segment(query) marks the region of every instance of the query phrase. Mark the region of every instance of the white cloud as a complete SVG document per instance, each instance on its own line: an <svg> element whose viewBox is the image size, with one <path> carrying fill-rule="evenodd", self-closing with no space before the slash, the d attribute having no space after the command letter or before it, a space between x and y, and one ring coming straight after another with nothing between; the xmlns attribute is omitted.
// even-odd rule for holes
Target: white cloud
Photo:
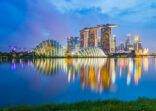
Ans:
<svg viewBox="0 0 156 111"><path fill-rule="evenodd" d="M100 9L102 14L106 14L110 16L112 18L116 18L128 21L137 22L146 22L153 19L156 14L156 8L154 7L151 7L152 3L155 7L156 6L156 1L154 0L50 0L50 1L57 9L63 13L70 12L71 10L73 11L86 9L93 8L98 8Z"/></svg>
<svg viewBox="0 0 156 111"><path fill-rule="evenodd" d="M96 7L101 9L103 13L104 12L109 12L113 9L111 8L117 8L121 10L123 9L132 7L136 5L137 4L143 3L144 1L148 1L146 0L51 0L51 3L56 6L59 10L63 12L66 11L73 10L77 9L86 8Z"/></svg>

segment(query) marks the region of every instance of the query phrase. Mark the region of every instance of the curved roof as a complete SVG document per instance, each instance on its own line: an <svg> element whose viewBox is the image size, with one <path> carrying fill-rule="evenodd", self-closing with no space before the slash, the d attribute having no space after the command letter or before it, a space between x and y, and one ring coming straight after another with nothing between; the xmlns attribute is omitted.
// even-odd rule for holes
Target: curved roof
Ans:
<svg viewBox="0 0 156 111"><path fill-rule="evenodd" d="M106 57L106 55L102 49L97 47L87 47L89 48L85 48L81 49L75 53L76 56L81 57Z"/></svg>
<svg viewBox="0 0 156 111"><path fill-rule="evenodd" d="M41 56L51 57L56 56L63 56L64 55L63 48L57 41L53 40L48 40L41 42L39 45L38 44L34 50L35 54L36 52L36 55Z"/></svg>

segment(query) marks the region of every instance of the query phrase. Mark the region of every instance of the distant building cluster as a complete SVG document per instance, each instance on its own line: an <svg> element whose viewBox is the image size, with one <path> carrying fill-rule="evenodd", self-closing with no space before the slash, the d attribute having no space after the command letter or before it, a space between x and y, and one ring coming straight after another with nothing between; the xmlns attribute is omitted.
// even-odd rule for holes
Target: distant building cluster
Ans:
<svg viewBox="0 0 156 111"><path fill-rule="evenodd" d="M87 27L80 30L80 37L76 37L72 36L67 37L67 47L62 47L60 43L54 40L47 40L42 42L38 45L36 47L33 51L37 56L44 57L106 57L112 55L120 55L124 54L135 55L148 55L148 50L147 48L143 48L142 43L142 42L139 37L139 35L135 35L134 38L134 42L131 41L131 35L129 34L127 35L125 43L120 43L118 47L116 44L116 37L112 35L112 29L118 26L115 24L101 24L94 27ZM32 52L32 50L28 50L24 48L10 47L11 52Z"/></svg>
<svg viewBox="0 0 156 111"><path fill-rule="evenodd" d="M114 24L101 24L94 27L84 28L81 30L80 31L80 37L73 37L71 36L67 38L67 52L71 54L72 54L78 51L83 49L94 48L98 48L102 50L106 55L110 55L116 53L133 53L136 55L147 55L148 53L148 49L146 48L144 49L142 45L142 41L139 39L139 35L135 35L134 38L134 43L131 42L131 35L129 34L128 33L127 38L125 42L126 43L120 43L119 46L116 46L116 38L112 33L112 28L114 28L118 26ZM87 49L88 53L84 51L87 55L90 52L88 51L93 52L93 50L91 51L89 49L89 51Z"/></svg>
<svg viewBox="0 0 156 111"><path fill-rule="evenodd" d="M16 47L18 46L9 46L10 52L14 52L18 53L22 52L23 53L29 53L33 51L32 49L22 48Z"/></svg>
<svg viewBox="0 0 156 111"><path fill-rule="evenodd" d="M110 54L115 53L116 49L116 40L114 36L113 38L112 32L112 28L117 27L117 25L113 24L100 24L102 25L98 25L95 27L83 28L85 29L80 30L80 38L76 37L68 37L67 40L67 48L68 52L73 51L75 51L79 49L83 49L92 47L92 48L94 47L102 49L105 53Z"/></svg>
<svg viewBox="0 0 156 111"><path fill-rule="evenodd" d="M119 47L118 45L116 51L116 52L121 53L125 52L128 53L134 52L136 55L144 55L148 54L148 49L147 48L143 48L142 43L142 42L139 37L139 35L135 35L134 38L134 43L132 43L130 39L131 37L130 33L129 35L128 33L126 41L124 42L126 43L120 43Z"/></svg>

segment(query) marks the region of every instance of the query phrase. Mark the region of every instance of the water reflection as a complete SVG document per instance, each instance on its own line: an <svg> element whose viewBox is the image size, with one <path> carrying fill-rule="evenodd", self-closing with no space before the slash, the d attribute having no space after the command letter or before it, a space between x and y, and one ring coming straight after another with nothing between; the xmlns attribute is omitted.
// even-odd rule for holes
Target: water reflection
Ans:
<svg viewBox="0 0 156 111"><path fill-rule="evenodd" d="M16 68L21 67L19 68L24 68L24 66L28 66L33 67L33 63L32 60L26 60L18 59L20 60L12 59L11 64L11 68L12 70L16 70Z"/></svg>
<svg viewBox="0 0 156 111"><path fill-rule="evenodd" d="M126 76L126 82L125 84L129 85L133 82L136 85L138 85L142 75L142 67L144 71L148 72L149 62L149 58L109 58L111 59L105 58L83 58L81 59L38 59L31 61L25 61L21 60L17 61L16 60L12 60L11 68L16 70L17 66L17 62L19 64L21 68L24 68L25 64L30 65L28 66L34 67L39 71L43 73L43 74L50 75L56 74L61 70L65 72L68 82L74 82L76 78L79 78L82 89L88 88L96 92L102 92L105 90L109 90L113 88L116 84L116 78L120 79L122 76ZM156 60L155 58L155 62L156 64Z"/></svg>
<svg viewBox="0 0 156 111"><path fill-rule="evenodd" d="M110 69L108 68L110 68L107 63L107 59L84 59L86 60L80 59L81 60L77 63L81 63L79 64L80 70L80 76L81 84L82 88L88 87L88 86L93 90L102 92L104 89L105 88L110 88L111 84ZM84 64L83 62L84 60Z"/></svg>
<svg viewBox="0 0 156 111"><path fill-rule="evenodd" d="M34 67L35 67L41 72L45 74L49 74L47 75L57 73L58 70L59 72L59 70L64 68L64 60L62 59L38 59L33 61L34 65Z"/></svg>
<svg viewBox="0 0 156 111"><path fill-rule="evenodd" d="M156 70L156 57L154 60L155 68Z"/></svg>

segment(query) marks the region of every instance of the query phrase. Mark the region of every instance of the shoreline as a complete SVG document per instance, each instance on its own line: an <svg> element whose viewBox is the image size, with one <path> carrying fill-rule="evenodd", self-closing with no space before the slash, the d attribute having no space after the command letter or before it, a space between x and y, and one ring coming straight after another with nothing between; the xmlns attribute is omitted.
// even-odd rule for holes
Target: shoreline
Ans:
<svg viewBox="0 0 156 111"><path fill-rule="evenodd" d="M120 54L108 55L107 57L99 56L87 56L89 57L85 56L87 57L72 56L50 56L52 57L38 56L34 55L34 53L0 53L0 61L4 60L19 59L51 59L55 58L53 59L58 58L68 58L66 59L70 58L68 59L73 58L135 58L150 57L156 57L156 55L139 55L135 56L137 55L127 54Z"/></svg>

